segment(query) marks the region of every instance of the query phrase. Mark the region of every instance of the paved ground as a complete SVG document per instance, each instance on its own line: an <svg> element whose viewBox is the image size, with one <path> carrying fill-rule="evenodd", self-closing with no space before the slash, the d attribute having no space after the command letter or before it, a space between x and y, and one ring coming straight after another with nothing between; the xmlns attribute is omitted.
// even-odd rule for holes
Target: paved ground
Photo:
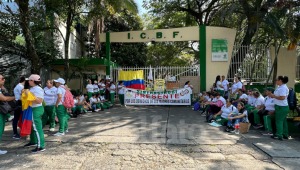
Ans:
<svg viewBox="0 0 300 170"><path fill-rule="evenodd" d="M240 135L231 134L223 132L222 128L211 127L204 121L204 117L200 116L199 112L195 112L189 107L178 107L174 106L170 107L158 107L152 106L144 107L119 107L117 106L112 109L96 113L89 113L75 119L71 119L69 132L66 136L60 137L55 137L45 129L47 150L43 153L39 154L31 154L29 149L21 147L28 142L25 138L18 141L11 139L11 125L7 124L3 139L0 148L8 150L8 154L0 156L0 169L142 169L230 169L298 169L300 160L300 153L297 157L297 152L293 152L295 155L290 158L282 157L276 152L272 158L272 153L267 154L269 151L259 149L260 145L266 146L268 148L273 147L282 153L288 146L288 152L291 150L300 151L299 138L281 142L272 140L268 137L261 136L258 131L252 131L248 134Z"/></svg>

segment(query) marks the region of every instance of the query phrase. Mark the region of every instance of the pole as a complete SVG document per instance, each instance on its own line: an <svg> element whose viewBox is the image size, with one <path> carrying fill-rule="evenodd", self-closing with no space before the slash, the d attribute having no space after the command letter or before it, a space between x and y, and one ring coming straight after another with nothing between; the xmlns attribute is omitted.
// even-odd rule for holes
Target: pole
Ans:
<svg viewBox="0 0 300 170"><path fill-rule="evenodd" d="M110 78L111 68L110 69L111 64L110 66L111 60L111 54L110 49L111 51L110 46L110 32L106 32L106 61L107 59L106 68L106 76L109 76Z"/></svg>
<svg viewBox="0 0 300 170"><path fill-rule="evenodd" d="M201 25L199 28L199 56L200 70L199 68L200 74L200 90L202 91L206 91L206 27L205 25Z"/></svg>

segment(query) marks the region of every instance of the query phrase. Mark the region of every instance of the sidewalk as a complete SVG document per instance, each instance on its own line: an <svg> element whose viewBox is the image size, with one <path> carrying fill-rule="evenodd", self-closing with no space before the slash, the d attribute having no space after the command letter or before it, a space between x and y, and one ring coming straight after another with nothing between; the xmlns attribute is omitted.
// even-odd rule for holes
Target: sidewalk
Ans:
<svg viewBox="0 0 300 170"><path fill-rule="evenodd" d="M135 106L121 107L117 106L112 109L103 111L98 113L88 113L75 119L70 119L69 128L69 133L61 137L55 137L48 131L48 127L45 128L47 150L43 153L37 154L31 154L29 149L21 147L28 142L23 139L18 141L11 138L12 130L10 124L7 124L0 148L8 150L8 154L0 156L0 169L139 169L185 169L189 168L194 169L265 169L298 169L300 159L297 151L300 151L299 138L287 141L275 141L269 137L262 136L256 131L252 131L248 134L237 135L223 132L222 128L213 127L204 122L205 117L200 116L198 112L194 112L190 107L164 106ZM280 151L275 148L275 156L267 150L259 149L268 144L266 148L281 146ZM286 158L283 154L282 150L286 150L287 146L290 152L294 151L290 158Z"/></svg>

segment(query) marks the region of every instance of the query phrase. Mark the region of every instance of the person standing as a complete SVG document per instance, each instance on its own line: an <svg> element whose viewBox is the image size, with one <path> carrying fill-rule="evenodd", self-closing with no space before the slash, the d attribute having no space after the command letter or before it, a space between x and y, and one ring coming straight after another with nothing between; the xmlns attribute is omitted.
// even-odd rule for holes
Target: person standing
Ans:
<svg viewBox="0 0 300 170"><path fill-rule="evenodd" d="M124 107L124 100L125 86L123 85L123 81L119 81L118 87L118 91L119 99L122 107L123 105Z"/></svg>
<svg viewBox="0 0 300 170"><path fill-rule="evenodd" d="M19 82L14 89L14 94L16 102L16 108L14 112L14 118L12 123L13 131L13 138L16 139L20 139L20 135L19 135L17 127L19 119L22 112L22 106L21 97L22 91L24 88L25 81L25 77L21 77Z"/></svg>
<svg viewBox="0 0 300 170"><path fill-rule="evenodd" d="M277 80L276 81L276 85L278 86L274 92L275 93L269 96L274 99L275 107L275 118L276 130L276 134L272 135L271 137L275 139L281 140L285 139L289 139L288 132L287 120L286 118L289 111L289 108L287 99L289 92L289 90L286 84L287 82L288 84L288 77L286 76L278 76Z"/></svg>
<svg viewBox="0 0 300 170"><path fill-rule="evenodd" d="M32 129L30 136L30 142L27 144L23 146L26 147L31 146L35 146L37 147L31 151L34 153L41 152L45 151L45 143L44 134L42 126L42 117L44 113L44 108L42 104L44 97L44 90L38 85L41 83L40 76L36 74L33 74L28 78L30 87L30 92L35 96L35 100L32 101L32 110L33 114Z"/></svg>
<svg viewBox="0 0 300 170"><path fill-rule="evenodd" d="M98 85L99 87L101 97L103 94L104 96L105 90L105 88L104 79L101 79Z"/></svg>
<svg viewBox="0 0 300 170"><path fill-rule="evenodd" d="M89 100L91 98L94 92L94 87L91 80L89 78L88 83L86 87L88 98Z"/></svg>
<svg viewBox="0 0 300 170"><path fill-rule="evenodd" d="M190 83L190 81L187 81L184 86L184 88L190 88L191 89L191 93L190 98L191 104L192 106L193 93L192 94L193 88L193 87Z"/></svg>
<svg viewBox="0 0 300 170"><path fill-rule="evenodd" d="M111 81L109 89L110 93L110 100L113 105L114 105L115 97L115 93L116 87L113 81Z"/></svg>
<svg viewBox="0 0 300 170"><path fill-rule="evenodd" d="M93 85L94 89L94 94L98 94L99 92L98 82L95 80Z"/></svg>
<svg viewBox="0 0 300 170"><path fill-rule="evenodd" d="M221 78L223 79L221 79L223 88L224 90L224 96L226 100L228 97L228 87L229 83L227 79L226 79L224 75L223 74Z"/></svg>
<svg viewBox="0 0 300 170"><path fill-rule="evenodd" d="M224 89L222 84L220 75L219 74L216 78L215 83L217 92L222 96L224 96Z"/></svg>
<svg viewBox="0 0 300 170"><path fill-rule="evenodd" d="M49 119L50 126L49 129L50 127L49 131L54 132L55 130L55 106L57 98L57 88L53 86L53 82L52 80L48 80L44 89L44 93L45 93L44 97L45 105L44 110L45 108L45 113L44 113L42 121L43 123L43 127L45 126Z"/></svg>
<svg viewBox="0 0 300 170"><path fill-rule="evenodd" d="M67 127L67 120L68 116L67 115L67 111L65 107L62 103L64 102L64 99L66 91L64 86L65 82L66 81L62 78L58 78L57 80L54 80L56 88L57 88L57 99L55 105L56 109L56 113L59 121L59 131L53 135L56 136L60 136L65 135L65 131L68 129L64 129Z"/></svg>
<svg viewBox="0 0 300 170"><path fill-rule="evenodd" d="M4 88L5 78L0 73L0 101L10 101L15 100L15 97L5 96L3 95L2 91ZM8 113L0 113L0 140L1 142L3 131L4 133L5 124L6 116L7 116L6 114ZM8 151L2 150L0 150L0 155L6 154L7 152Z"/></svg>

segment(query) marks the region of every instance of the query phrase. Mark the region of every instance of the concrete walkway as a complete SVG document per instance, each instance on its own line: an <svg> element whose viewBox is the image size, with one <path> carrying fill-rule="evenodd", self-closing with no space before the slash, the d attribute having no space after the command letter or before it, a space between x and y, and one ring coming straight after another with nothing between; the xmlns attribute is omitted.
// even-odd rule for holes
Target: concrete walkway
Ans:
<svg viewBox="0 0 300 170"><path fill-rule="evenodd" d="M155 107L157 106L121 107L117 106L112 109L96 113L88 113L77 118L69 120L69 133L61 137L55 137L48 131L48 127L45 128L47 150L41 154L31 154L29 149L21 147L28 142L23 139L17 141L11 138L12 130L10 124L7 124L0 147L9 151L8 154L0 156L0 169L135 169L139 168L162 169L185 169L189 168L196 169L235 169L239 168L248 169L292 169L298 166L299 158L295 157L287 158L278 156L276 157L260 147L271 142L277 142L254 131L244 135L237 135L223 132L222 128L213 127L204 122L205 117L200 116L199 112L194 112L190 107L180 106L171 106ZM299 141L295 140L283 141L275 146L283 146L288 145L289 149L295 149L299 151Z"/></svg>

